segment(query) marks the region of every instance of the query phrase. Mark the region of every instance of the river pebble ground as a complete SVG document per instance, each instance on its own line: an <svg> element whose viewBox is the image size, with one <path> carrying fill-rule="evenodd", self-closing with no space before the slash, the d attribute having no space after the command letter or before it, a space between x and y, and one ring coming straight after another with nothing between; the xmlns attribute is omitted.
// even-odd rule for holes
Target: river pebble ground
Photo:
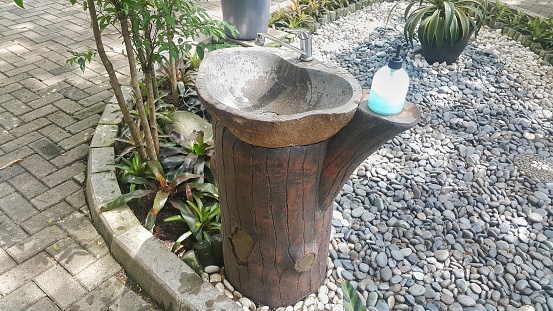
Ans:
<svg viewBox="0 0 553 311"><path fill-rule="evenodd" d="M531 51L497 31L484 26L476 38L455 64L428 64L420 55L418 46L403 52L404 66L412 80L407 100L417 105L422 113L422 120L417 126L391 140L358 167L334 202L333 234L331 239L328 278L318 292L293 306L277 310L343 310L340 282L349 280L359 292L370 311L403 310L490 310L553 311L553 203L553 67L543 62ZM400 3L386 21L393 4L383 1L324 26L313 34L315 53L324 59L342 66L357 78L364 88L369 88L374 72L386 64L398 44L408 47L402 35L403 21L401 15L407 3ZM269 310L269 307L258 307L222 282L216 286L240 302L246 310ZM207 277L214 281L221 280L219 270Z"/></svg>

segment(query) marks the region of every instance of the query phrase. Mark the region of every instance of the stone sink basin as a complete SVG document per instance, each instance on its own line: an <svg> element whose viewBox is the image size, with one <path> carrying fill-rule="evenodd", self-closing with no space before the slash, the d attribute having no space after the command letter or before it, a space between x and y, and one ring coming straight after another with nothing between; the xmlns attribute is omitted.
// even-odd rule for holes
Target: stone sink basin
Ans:
<svg viewBox="0 0 553 311"><path fill-rule="evenodd" d="M315 60L307 63L299 61L297 53L270 48L229 48L209 52L201 64L196 81L197 93L208 111L215 119L227 128L238 138L252 145L270 148L308 145L323 141L334 135L351 120L361 100L362 92L360 85L351 75L341 68Z"/></svg>

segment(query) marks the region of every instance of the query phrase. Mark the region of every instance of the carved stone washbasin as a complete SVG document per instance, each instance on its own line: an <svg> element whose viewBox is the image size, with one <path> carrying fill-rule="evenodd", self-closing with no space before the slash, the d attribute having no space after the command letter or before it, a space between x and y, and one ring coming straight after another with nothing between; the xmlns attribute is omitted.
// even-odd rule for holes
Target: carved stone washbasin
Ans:
<svg viewBox="0 0 553 311"><path fill-rule="evenodd" d="M237 137L251 145L272 148L307 145L323 141L334 135L349 122L358 106L362 93L359 83L343 69L315 61L308 63L297 61L298 54L270 48L230 48L210 52L202 62L196 82L197 92L208 111Z"/></svg>
<svg viewBox="0 0 553 311"><path fill-rule="evenodd" d="M282 306L294 305L297 301L316 291L325 280L332 219L332 202L354 169L388 140L415 125L420 118L420 111L408 102L401 113L391 116L378 115L368 109L367 103L368 93L363 93L357 81L343 70L320 62L302 63L297 60L298 54L263 48L235 48L210 52L201 64L196 83L198 94L207 110L213 117L212 123L215 143L215 155L211 162L217 180L221 210L221 228L226 279L241 293L255 302L275 309Z"/></svg>

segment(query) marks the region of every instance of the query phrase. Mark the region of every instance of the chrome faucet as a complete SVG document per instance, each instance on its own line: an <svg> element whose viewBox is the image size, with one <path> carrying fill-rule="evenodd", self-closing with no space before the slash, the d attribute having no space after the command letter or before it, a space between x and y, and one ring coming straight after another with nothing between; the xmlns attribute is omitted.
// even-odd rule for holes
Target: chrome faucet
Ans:
<svg viewBox="0 0 553 311"><path fill-rule="evenodd" d="M266 38L267 38L295 51L300 53L299 61L308 62L313 60L312 49L312 39L307 30L301 29L292 29L293 32L297 32L298 34L297 36L300 41L300 48L295 47L287 43L282 41L275 37L266 33L257 33L255 41L255 45L263 46Z"/></svg>

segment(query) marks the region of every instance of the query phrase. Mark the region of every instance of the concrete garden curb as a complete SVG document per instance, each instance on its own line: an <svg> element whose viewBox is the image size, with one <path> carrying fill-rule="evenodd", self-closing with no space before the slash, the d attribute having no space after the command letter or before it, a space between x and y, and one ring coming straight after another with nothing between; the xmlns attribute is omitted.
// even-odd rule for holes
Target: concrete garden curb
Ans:
<svg viewBox="0 0 553 311"><path fill-rule="evenodd" d="M99 213L99 208L104 204L116 198L121 194L113 166L107 165L114 163L114 139L117 135L119 123L123 120L118 110L118 105L108 104L105 108L90 145L87 172L87 184L86 189L88 204L92 220L96 229L103 237L112 255L126 271L131 278L138 283L145 292L165 310L172 311L205 311L210 310L219 311L223 310L234 311L243 310L239 305L217 290L209 283L204 281L187 265L163 245L148 231L141 225L127 205L108 212Z"/></svg>

